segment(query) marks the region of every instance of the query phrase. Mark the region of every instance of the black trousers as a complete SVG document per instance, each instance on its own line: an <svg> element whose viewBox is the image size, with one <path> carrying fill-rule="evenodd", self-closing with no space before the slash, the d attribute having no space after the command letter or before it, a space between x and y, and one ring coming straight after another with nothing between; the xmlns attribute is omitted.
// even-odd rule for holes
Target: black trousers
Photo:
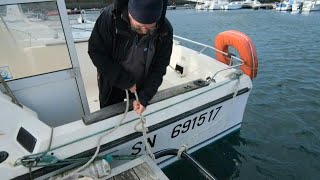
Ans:
<svg viewBox="0 0 320 180"><path fill-rule="evenodd" d="M120 102L123 102L125 98L126 100L126 95L125 90L120 89L116 87L112 87L111 90L111 92L105 92L106 94L101 94L101 92L99 92L100 108L103 108L111 105L116 104ZM135 95L128 90L129 92L129 99L133 99ZM109 97L106 97L107 93L108 95L109 93Z"/></svg>
<svg viewBox="0 0 320 180"><path fill-rule="evenodd" d="M125 90L123 90L114 86L112 86L103 76L102 77L98 71L97 76L98 86L99 90L99 94L100 108L102 108L115 104L122 102L123 102L126 97L126 95ZM131 99L135 98L134 94L129 91L129 99Z"/></svg>

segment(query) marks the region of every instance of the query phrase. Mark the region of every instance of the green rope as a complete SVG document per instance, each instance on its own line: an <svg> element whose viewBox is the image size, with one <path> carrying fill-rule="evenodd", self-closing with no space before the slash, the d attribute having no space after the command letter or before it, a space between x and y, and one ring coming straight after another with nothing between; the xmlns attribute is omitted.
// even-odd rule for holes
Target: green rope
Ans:
<svg viewBox="0 0 320 180"><path fill-rule="evenodd" d="M56 166L72 164L77 163L82 164L87 162L90 158L91 157L80 158L76 158L60 160L56 157L52 155L45 155L40 158L36 159L22 160L21 163L24 167L28 167L29 169L35 167L41 167ZM107 161L109 163L113 162L115 160L132 160L137 158L141 156L139 155L112 155L108 154L104 156L98 156L97 159L103 159Z"/></svg>
<svg viewBox="0 0 320 180"><path fill-rule="evenodd" d="M113 160L133 160L140 157L142 155L114 155L112 156Z"/></svg>
<svg viewBox="0 0 320 180"><path fill-rule="evenodd" d="M110 128L100 131L97 132L90 135L86 136L83 137L65 144L47 150L42 152L30 155L24 156L22 157L20 161L22 165L24 165L22 162L23 159L33 159L40 158L37 156L45 154L51 151L53 151L77 142L84 140L102 133L112 129L115 127L110 127ZM188 98L184 99L180 101L170 105L149 113L144 116L146 117L156 113L174 106L181 103L189 100L193 98L206 93L212 90L234 81L234 80L231 79L231 80L225 82L220 84L221 85L216 86L193 96L191 96ZM139 119L140 118L134 118L122 124L124 125L132 122ZM63 160L59 160L59 162L61 161ZM30 166L25 166L28 167ZM15 165L17 165L16 163Z"/></svg>

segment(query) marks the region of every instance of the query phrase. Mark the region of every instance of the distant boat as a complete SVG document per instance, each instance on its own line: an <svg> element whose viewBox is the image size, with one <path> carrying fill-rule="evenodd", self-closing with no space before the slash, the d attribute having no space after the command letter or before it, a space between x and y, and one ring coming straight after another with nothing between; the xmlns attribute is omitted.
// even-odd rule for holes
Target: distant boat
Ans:
<svg viewBox="0 0 320 180"><path fill-rule="evenodd" d="M73 14L80 14L81 12L81 10L78 10L76 7L75 9L71 10L73 9L67 9L67 13L68 15ZM59 15L59 12L57 10L53 10L51 11L47 11L46 15L49 16L55 16Z"/></svg>
<svg viewBox="0 0 320 180"><path fill-rule="evenodd" d="M277 3L276 6L276 10L279 11L291 11L292 9L292 3L291 3L288 1L282 1L284 2Z"/></svg>
<svg viewBox="0 0 320 180"><path fill-rule="evenodd" d="M179 8L184 9L190 9L194 8L194 5L192 4L184 4L184 5L179 7Z"/></svg>
<svg viewBox="0 0 320 180"><path fill-rule="evenodd" d="M176 8L176 7L175 3L170 4L172 5L167 6L167 10L175 10Z"/></svg>
<svg viewBox="0 0 320 180"><path fill-rule="evenodd" d="M303 12L318 11L320 10L320 0L315 0L311 1L304 1L303 4L302 10Z"/></svg>
<svg viewBox="0 0 320 180"><path fill-rule="evenodd" d="M303 1L299 0L294 0L293 4L292 5L292 13L300 13L302 11L303 5Z"/></svg>
<svg viewBox="0 0 320 180"><path fill-rule="evenodd" d="M226 5L222 6L222 9L227 10L232 10L241 9L244 2L242 1L233 1L235 2L231 2Z"/></svg>
<svg viewBox="0 0 320 180"><path fill-rule="evenodd" d="M214 0L210 2L209 10L217 10L224 9L224 6L229 4L230 3L226 0Z"/></svg>
<svg viewBox="0 0 320 180"><path fill-rule="evenodd" d="M255 0L247 0L242 4L242 8L250 8L250 9L255 7L260 6L261 3L259 1Z"/></svg>
<svg viewBox="0 0 320 180"><path fill-rule="evenodd" d="M203 0L201 1L197 1L195 8L197 10L207 10L209 7L211 3L211 1L207 0Z"/></svg>

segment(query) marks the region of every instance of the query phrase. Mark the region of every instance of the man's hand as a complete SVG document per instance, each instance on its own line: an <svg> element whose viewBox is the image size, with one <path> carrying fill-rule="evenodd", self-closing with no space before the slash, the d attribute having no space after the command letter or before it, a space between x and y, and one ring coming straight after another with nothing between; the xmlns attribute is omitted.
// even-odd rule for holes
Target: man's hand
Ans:
<svg viewBox="0 0 320 180"><path fill-rule="evenodd" d="M135 112L139 115L143 115L142 114L145 110L146 109L142 104L141 105L139 101L135 100L133 103L133 108Z"/></svg>
<svg viewBox="0 0 320 180"><path fill-rule="evenodd" d="M131 93L135 93L136 91L136 84L135 84L129 89Z"/></svg>

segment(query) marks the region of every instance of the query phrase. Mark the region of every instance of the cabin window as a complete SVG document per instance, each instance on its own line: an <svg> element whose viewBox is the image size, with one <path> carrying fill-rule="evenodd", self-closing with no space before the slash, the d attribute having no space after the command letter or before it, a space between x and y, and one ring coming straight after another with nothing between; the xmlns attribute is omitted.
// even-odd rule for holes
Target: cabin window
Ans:
<svg viewBox="0 0 320 180"><path fill-rule="evenodd" d="M8 81L53 72L68 69L72 67L72 66L64 33L56 2L40 2L36 3L29 3L6 5L0 6L0 72L4 79Z"/></svg>

